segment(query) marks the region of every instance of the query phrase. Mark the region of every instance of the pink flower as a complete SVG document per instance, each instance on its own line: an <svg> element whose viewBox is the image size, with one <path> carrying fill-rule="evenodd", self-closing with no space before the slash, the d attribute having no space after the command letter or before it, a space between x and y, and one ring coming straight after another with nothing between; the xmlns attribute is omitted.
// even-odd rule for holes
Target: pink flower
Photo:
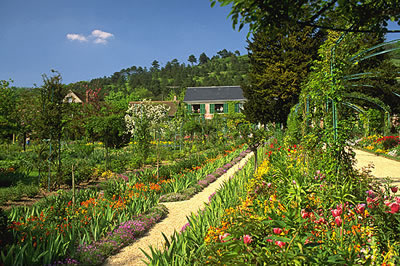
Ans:
<svg viewBox="0 0 400 266"><path fill-rule="evenodd" d="M364 213L365 209L365 204L359 204L355 207L357 208L357 213Z"/></svg>
<svg viewBox="0 0 400 266"><path fill-rule="evenodd" d="M335 209L331 211L334 218L335 217L340 216L342 214L342 210L340 209Z"/></svg>
<svg viewBox="0 0 400 266"><path fill-rule="evenodd" d="M301 216L304 220L305 219L308 217L309 217L309 213L307 212L303 209L301 211Z"/></svg>
<svg viewBox="0 0 400 266"><path fill-rule="evenodd" d="M244 235L243 238L244 245L245 243L246 245L251 243L253 241L250 235Z"/></svg>
<svg viewBox="0 0 400 266"><path fill-rule="evenodd" d="M369 197L367 197L366 200L368 205L372 205L371 204L375 202L375 200ZM367 206L369 207L371 206Z"/></svg>
<svg viewBox="0 0 400 266"><path fill-rule="evenodd" d="M227 240L223 240L231 234L227 233L223 234L225 235L219 235L219 239L221 243L222 241L222 243L227 242Z"/></svg>
<svg viewBox="0 0 400 266"><path fill-rule="evenodd" d="M342 222L342 220L340 216L336 216L338 217L335 217L335 223L338 225L336 226L341 226Z"/></svg>
<svg viewBox="0 0 400 266"><path fill-rule="evenodd" d="M369 190L365 192L369 195L367 196L374 198L375 195L373 191L371 190Z"/></svg>
<svg viewBox="0 0 400 266"><path fill-rule="evenodd" d="M273 228L273 230L274 234L278 234L278 235L282 233L282 229L280 228Z"/></svg>
<svg viewBox="0 0 400 266"><path fill-rule="evenodd" d="M287 244L285 242L279 241L275 241L275 244L279 246L281 248L282 248Z"/></svg>
<svg viewBox="0 0 400 266"><path fill-rule="evenodd" d="M270 188L271 188L272 184L273 183L267 183L267 187Z"/></svg>
<svg viewBox="0 0 400 266"><path fill-rule="evenodd" d="M394 193L397 193L398 189L398 187L391 187L391 191Z"/></svg>
<svg viewBox="0 0 400 266"><path fill-rule="evenodd" d="M390 206L391 210L390 213L395 213L399 212L400 208L400 205L396 202L392 203Z"/></svg>

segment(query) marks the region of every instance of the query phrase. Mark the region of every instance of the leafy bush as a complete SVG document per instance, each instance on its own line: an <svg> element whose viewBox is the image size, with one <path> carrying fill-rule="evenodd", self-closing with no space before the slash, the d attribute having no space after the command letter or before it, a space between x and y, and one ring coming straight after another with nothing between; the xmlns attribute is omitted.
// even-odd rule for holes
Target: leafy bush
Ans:
<svg viewBox="0 0 400 266"><path fill-rule="evenodd" d="M85 161L81 160L63 160L62 169L62 176L60 181L63 183L59 184L59 185L63 184L68 185L72 185L72 166L74 169L74 173L75 183L77 184L88 181L91 177L93 173L93 167L92 167L85 163Z"/></svg>

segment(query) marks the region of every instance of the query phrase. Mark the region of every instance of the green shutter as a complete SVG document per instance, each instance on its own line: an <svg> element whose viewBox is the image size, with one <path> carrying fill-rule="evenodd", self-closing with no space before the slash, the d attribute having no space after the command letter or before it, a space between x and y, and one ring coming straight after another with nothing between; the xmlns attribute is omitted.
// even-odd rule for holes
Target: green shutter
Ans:
<svg viewBox="0 0 400 266"><path fill-rule="evenodd" d="M192 105L191 104L187 104L187 111L188 113L192 113Z"/></svg>
<svg viewBox="0 0 400 266"><path fill-rule="evenodd" d="M205 114L205 104L200 104L200 112L201 114Z"/></svg>
<svg viewBox="0 0 400 266"><path fill-rule="evenodd" d="M214 114L215 112L215 104L210 104L210 114Z"/></svg>
<svg viewBox="0 0 400 266"><path fill-rule="evenodd" d="M239 103L235 103L235 113L239 113Z"/></svg>
<svg viewBox="0 0 400 266"><path fill-rule="evenodd" d="M223 108L224 113L227 114L229 110L228 109L228 103L224 103Z"/></svg>

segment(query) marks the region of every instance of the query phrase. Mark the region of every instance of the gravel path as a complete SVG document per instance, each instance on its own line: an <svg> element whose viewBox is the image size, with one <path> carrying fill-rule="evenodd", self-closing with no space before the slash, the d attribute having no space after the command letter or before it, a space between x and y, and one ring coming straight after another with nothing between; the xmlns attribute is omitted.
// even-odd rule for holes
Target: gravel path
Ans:
<svg viewBox="0 0 400 266"><path fill-rule="evenodd" d="M199 210L208 202L208 198L211 194L219 189L221 185L231 177L237 170L243 166L252 155L252 153L250 153L238 163L231 168L223 175L199 193L194 196L189 200L177 202L162 203L168 208L169 213L167 217L159 223L158 223L144 236L132 244L124 248L117 254L108 258L104 265L146 265L143 261L146 257L139 248L143 249L148 254L150 250L149 248L150 244L154 248L162 248L164 244L164 239L161 233L163 233L170 238L174 231L180 231L183 226L188 222L187 218L191 213L195 213Z"/></svg>
<svg viewBox="0 0 400 266"><path fill-rule="evenodd" d="M384 157L375 155L361 150L354 149L356 155L357 163L356 165L359 170L363 167L366 167L371 164L374 166L371 172L376 178L385 178L390 177L393 181L393 185L400 186L400 162L388 159Z"/></svg>

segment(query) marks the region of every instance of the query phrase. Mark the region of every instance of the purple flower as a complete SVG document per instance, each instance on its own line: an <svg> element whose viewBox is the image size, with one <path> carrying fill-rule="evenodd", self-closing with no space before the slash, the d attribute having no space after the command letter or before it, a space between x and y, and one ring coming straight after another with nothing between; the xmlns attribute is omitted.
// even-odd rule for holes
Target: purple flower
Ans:
<svg viewBox="0 0 400 266"><path fill-rule="evenodd" d="M198 181L198 185L199 185L204 188L205 186L206 188L209 184L209 182L208 181L204 179L205 180L200 180Z"/></svg>
<svg viewBox="0 0 400 266"><path fill-rule="evenodd" d="M187 223L181 228L180 233L181 233L185 231L186 231L187 227L191 226L190 225L190 223Z"/></svg>
<svg viewBox="0 0 400 266"><path fill-rule="evenodd" d="M212 198L215 196L216 192L212 193L208 198L209 202L211 202Z"/></svg>
<svg viewBox="0 0 400 266"><path fill-rule="evenodd" d="M216 177L214 175L210 174L211 175L206 175L208 176L204 179L207 180L208 183L211 183L215 181L216 179Z"/></svg>
<svg viewBox="0 0 400 266"><path fill-rule="evenodd" d="M120 177L118 178L122 178L125 182L127 182L129 181L129 177L125 175L121 174L117 175Z"/></svg>

